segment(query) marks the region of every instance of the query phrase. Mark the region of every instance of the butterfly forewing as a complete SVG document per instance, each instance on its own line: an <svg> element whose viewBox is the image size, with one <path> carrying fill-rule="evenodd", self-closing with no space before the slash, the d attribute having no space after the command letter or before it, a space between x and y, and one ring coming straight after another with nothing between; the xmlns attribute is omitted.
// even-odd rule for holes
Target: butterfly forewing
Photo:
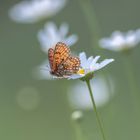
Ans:
<svg viewBox="0 0 140 140"><path fill-rule="evenodd" d="M69 47L66 46L66 44L59 42L58 42L55 47L54 54L54 62L57 66L66 61L66 60L70 55L70 51Z"/></svg>

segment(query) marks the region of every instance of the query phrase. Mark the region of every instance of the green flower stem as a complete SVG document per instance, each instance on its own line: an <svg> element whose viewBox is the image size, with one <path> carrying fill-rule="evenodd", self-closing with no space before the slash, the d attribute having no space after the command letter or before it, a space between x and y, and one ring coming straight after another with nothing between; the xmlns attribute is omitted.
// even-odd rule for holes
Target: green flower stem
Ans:
<svg viewBox="0 0 140 140"><path fill-rule="evenodd" d="M99 29L98 24L94 10L92 5L91 0L79 0L79 2L85 15L85 17L89 27L90 32L91 30L91 35L92 39L91 37L93 47L95 48L99 46L98 43L100 37L100 33Z"/></svg>
<svg viewBox="0 0 140 140"><path fill-rule="evenodd" d="M80 124L79 122L75 122L74 125L75 132L76 138L76 140L84 140L82 130L81 131L82 127L81 129Z"/></svg>
<svg viewBox="0 0 140 140"><path fill-rule="evenodd" d="M134 106L137 112L139 109L139 104L138 106L139 100L138 94L139 92L137 86L136 80L134 74L133 66L131 66L131 60L130 55L132 54L124 54L126 55L122 54L124 55L123 58L123 63L126 75L128 82L129 85L128 85L130 89L130 92L133 94L131 94Z"/></svg>
<svg viewBox="0 0 140 140"><path fill-rule="evenodd" d="M88 87L90 95L92 102L93 106L96 116L98 123L102 136L103 140L107 140L105 138L105 136L103 128L101 121L99 117L99 114L98 114L95 102L94 98L91 87L89 79L88 81L87 79L86 83Z"/></svg>

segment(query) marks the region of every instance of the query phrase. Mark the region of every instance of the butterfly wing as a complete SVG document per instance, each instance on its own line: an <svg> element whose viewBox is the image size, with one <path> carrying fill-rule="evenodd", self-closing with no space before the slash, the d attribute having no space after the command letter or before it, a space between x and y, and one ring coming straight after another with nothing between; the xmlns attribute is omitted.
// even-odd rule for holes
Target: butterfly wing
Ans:
<svg viewBox="0 0 140 140"><path fill-rule="evenodd" d="M50 63L51 73L52 74L58 77L65 77L77 72L79 70L80 64L80 59L77 57L73 57L70 55L70 51L69 47L65 46L67 45L61 42L58 42L53 50L51 47L48 51L49 63Z"/></svg>
<svg viewBox="0 0 140 140"><path fill-rule="evenodd" d="M55 63L57 67L66 61L67 59L70 55L70 51L69 47L65 46L67 45L61 42L58 42L55 47L54 54L54 59L53 63Z"/></svg>
<svg viewBox="0 0 140 140"><path fill-rule="evenodd" d="M77 57L73 57L71 56L67 58L67 59L63 64L59 65L58 70L59 72L60 70L61 75L62 75L66 76L71 75L75 73L79 70L80 64L80 59Z"/></svg>
<svg viewBox="0 0 140 140"><path fill-rule="evenodd" d="M53 64L54 60L54 49L50 48L48 51L48 57L51 70L52 72L53 68L54 70L56 66L54 62Z"/></svg>

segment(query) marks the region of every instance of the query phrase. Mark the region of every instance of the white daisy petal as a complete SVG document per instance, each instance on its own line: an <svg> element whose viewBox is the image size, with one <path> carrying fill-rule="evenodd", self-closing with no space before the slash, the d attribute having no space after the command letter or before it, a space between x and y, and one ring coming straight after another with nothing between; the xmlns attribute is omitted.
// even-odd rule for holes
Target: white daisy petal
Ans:
<svg viewBox="0 0 140 140"><path fill-rule="evenodd" d="M90 67L94 67L94 66L100 57L101 56L96 56L92 61L91 65L90 66Z"/></svg>
<svg viewBox="0 0 140 140"><path fill-rule="evenodd" d="M93 56L92 56L90 57L89 57L87 61L87 65L90 66L90 64L91 64L93 60Z"/></svg>
<svg viewBox="0 0 140 140"><path fill-rule="evenodd" d="M53 39L54 38L56 37L56 33L57 29L56 25L52 22L47 22L45 25L44 29L44 33L46 33L49 37Z"/></svg>
<svg viewBox="0 0 140 140"><path fill-rule="evenodd" d="M101 64L97 63L95 65L94 71L98 70L104 67L110 63L114 61L114 59L105 59L105 60L100 63Z"/></svg>
<svg viewBox="0 0 140 140"><path fill-rule="evenodd" d="M75 44L78 40L78 36L76 35L72 35L68 37L67 37L64 42L69 46L71 46Z"/></svg>
<svg viewBox="0 0 140 140"><path fill-rule="evenodd" d="M50 44L47 40L49 39L47 37L46 39L44 32L40 31L39 31L37 35L38 40L40 40L41 44L41 49L45 52L47 53L49 48ZM46 43L47 41L47 45Z"/></svg>
<svg viewBox="0 0 140 140"><path fill-rule="evenodd" d="M86 67L87 63L86 64L87 61L85 52L83 52L79 54L79 56L81 63L81 65L84 69Z"/></svg>
<svg viewBox="0 0 140 140"><path fill-rule="evenodd" d="M114 38L116 38L116 36L120 38L124 38L123 35L124 34L119 31L114 31L111 36L112 40ZM109 38L108 37L108 39L109 39Z"/></svg>
<svg viewBox="0 0 140 140"><path fill-rule="evenodd" d="M85 75L74 74L72 75L68 78L69 80L71 79L75 80L73 79L78 79L83 77Z"/></svg>
<svg viewBox="0 0 140 140"><path fill-rule="evenodd" d="M64 37L68 34L69 28L69 27L67 23L62 23L59 30L61 34L61 37L64 38L66 38Z"/></svg>
<svg viewBox="0 0 140 140"><path fill-rule="evenodd" d="M60 41L60 34L61 33L57 32L57 28L55 24L52 22L50 22L45 25L46 31L45 33L44 31L44 36L46 32L46 39L48 36L48 40L51 46L55 46L53 45ZM58 34L58 35L57 36L57 34ZM49 48L50 48L50 47L49 46Z"/></svg>

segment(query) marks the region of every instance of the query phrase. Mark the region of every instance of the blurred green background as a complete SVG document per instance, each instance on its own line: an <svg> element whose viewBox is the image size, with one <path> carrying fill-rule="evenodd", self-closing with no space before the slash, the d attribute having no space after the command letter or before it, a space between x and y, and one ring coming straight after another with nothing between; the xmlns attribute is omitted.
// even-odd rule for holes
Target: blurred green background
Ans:
<svg viewBox="0 0 140 140"><path fill-rule="evenodd" d="M8 15L8 10L16 3L20 1L16 0L6 1L2 0L0 2L0 140L52 140L75 140L75 134L74 127L71 121L71 116L72 110L69 106L66 92L68 87L76 81L58 80L48 81L35 79L32 73L33 69L40 64L46 59L46 54L41 51L39 43L37 39L37 33L44 25L46 21L54 21L58 26L63 22L67 22L70 26L70 33L76 33L79 37L79 41L72 49L77 52L85 51L89 56L93 54L102 55L102 58L114 58L116 62L114 62L106 68L97 73L102 74L108 73L113 77L116 84L115 92L116 94L112 101L105 106L99 109L100 114L102 119L107 139L108 140L140 140L140 114L139 105L137 108L137 113L134 112L132 100L124 67L122 57L120 54L105 50L98 50L98 54L92 50L91 43L90 30L86 21L85 16L77 0L69 0L66 7L54 17L34 24L19 24L11 21ZM93 0L93 5L101 32L101 37L108 36L115 30L126 31L132 29L136 29L140 27L140 0L116 0L118 1L107 0L103 1L99 0ZM94 112L86 111L84 113L84 118L80 125L81 130L85 138L91 140L95 139L98 140L102 139L98 130ZM139 89L140 77L139 70L140 72L140 44L133 52L129 60L132 67L136 82ZM137 104L140 105L140 94L138 94Z"/></svg>

